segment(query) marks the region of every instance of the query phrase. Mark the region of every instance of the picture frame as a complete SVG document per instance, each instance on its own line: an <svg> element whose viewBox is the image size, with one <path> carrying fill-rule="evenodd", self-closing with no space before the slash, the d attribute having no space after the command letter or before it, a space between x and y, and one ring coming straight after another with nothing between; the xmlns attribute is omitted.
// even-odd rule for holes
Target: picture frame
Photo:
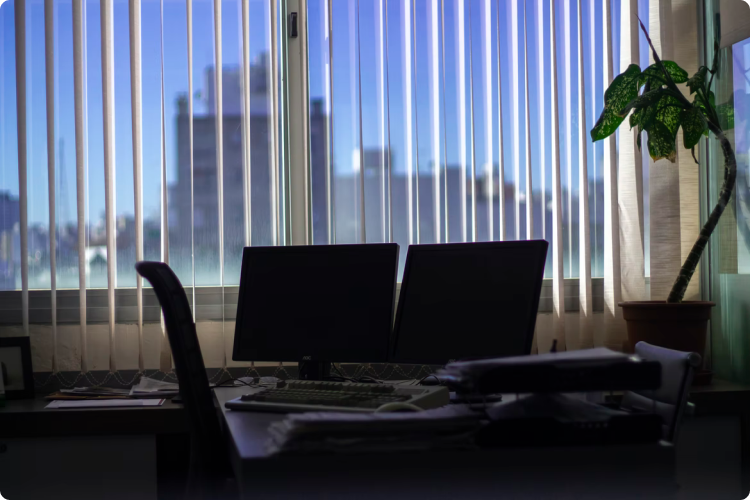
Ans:
<svg viewBox="0 0 750 500"><path fill-rule="evenodd" d="M5 391L6 400L31 399L35 397L30 341L29 337L0 337L0 372L3 376Z"/></svg>

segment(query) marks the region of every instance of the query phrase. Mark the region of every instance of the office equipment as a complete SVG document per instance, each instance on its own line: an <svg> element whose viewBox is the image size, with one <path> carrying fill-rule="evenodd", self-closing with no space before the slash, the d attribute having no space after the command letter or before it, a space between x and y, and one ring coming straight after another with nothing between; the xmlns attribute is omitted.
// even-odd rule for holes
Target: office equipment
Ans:
<svg viewBox="0 0 750 500"><path fill-rule="evenodd" d="M211 494L215 496L225 490L228 471L227 453L224 444L224 439L210 389L201 351L189 304L181 283L168 265L160 262L150 262L142 261L135 264L136 271L150 282L162 308L165 326L173 357L181 398L187 413L191 437L190 468L188 478L187 491L193 498Z"/></svg>
<svg viewBox="0 0 750 500"><path fill-rule="evenodd" d="M645 342L638 342L635 347L635 354L642 359L660 363L661 367L661 385L655 390L640 390L635 388L624 393L620 407L627 410L654 411L663 418L663 438L671 442L676 442L679 432L680 424L688 402L688 398L694 373L701 363L701 357L696 353L683 352L651 345Z"/></svg>
<svg viewBox="0 0 750 500"><path fill-rule="evenodd" d="M411 245L408 250L394 327L390 361L404 363L445 364L456 359L497 357L529 354L535 325L548 245L546 241L514 241L461 244Z"/></svg>
<svg viewBox="0 0 750 500"><path fill-rule="evenodd" d="M452 363L437 372L450 387L461 393L473 394L581 392L617 390L650 390L659 388L661 381L661 363L601 348L583 350Z"/></svg>
<svg viewBox="0 0 750 500"><path fill-rule="evenodd" d="M464 406L449 406L426 411L403 413L311 413L292 414L280 421L272 423L269 428L270 439L267 446L269 454L312 453L375 453L379 452L394 453L410 451L427 451L475 448L473 435L481 426L484 415Z"/></svg>
<svg viewBox="0 0 750 500"><path fill-rule="evenodd" d="M276 412L330 411L351 412L372 412L389 403L404 403L426 409L435 408L449 404L449 390L444 387L402 386L383 384L345 383L340 382L292 380L279 384L275 387L252 390L239 398L227 402L226 407L233 410L246 410Z"/></svg>
<svg viewBox="0 0 750 500"><path fill-rule="evenodd" d="M101 400L56 400L49 403L46 407L48 409L84 408L128 407L147 407L160 406L164 403L165 399L151 399L147 400L133 399L103 399Z"/></svg>
<svg viewBox="0 0 750 500"><path fill-rule="evenodd" d="M238 361L299 361L299 379L320 380L330 375L330 361L365 362L386 362L388 355L388 342L392 324L399 246L395 244L367 244L363 245L328 245L273 247L245 247L243 257L232 360Z"/></svg>
<svg viewBox="0 0 750 500"><path fill-rule="evenodd" d="M485 446L566 446L645 443L655 443L661 439L661 418L653 412L626 412L586 401L579 400L569 395L554 393L545 393L523 396L516 400L491 407L486 412L491 422L481 430L477 438L478 445Z"/></svg>

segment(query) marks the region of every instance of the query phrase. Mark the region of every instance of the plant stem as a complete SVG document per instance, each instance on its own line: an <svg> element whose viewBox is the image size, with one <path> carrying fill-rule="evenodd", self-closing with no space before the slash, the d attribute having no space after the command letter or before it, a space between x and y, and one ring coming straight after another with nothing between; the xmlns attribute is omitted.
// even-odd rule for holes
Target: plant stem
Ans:
<svg viewBox="0 0 750 500"><path fill-rule="evenodd" d="M730 200L735 184L737 172L736 158L731 144L724 134L720 127L709 121L708 123L710 131L720 140L725 162L724 180L721 189L718 201L700 232L698 239L693 246L684 263L667 299L667 303L681 303L691 278L700 260L702 254L719 220Z"/></svg>

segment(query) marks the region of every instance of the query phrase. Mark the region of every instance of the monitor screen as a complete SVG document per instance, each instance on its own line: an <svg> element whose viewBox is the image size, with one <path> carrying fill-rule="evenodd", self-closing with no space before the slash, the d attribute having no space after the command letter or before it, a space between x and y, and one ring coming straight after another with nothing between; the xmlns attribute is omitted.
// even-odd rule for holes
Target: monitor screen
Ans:
<svg viewBox="0 0 750 500"><path fill-rule="evenodd" d="M234 361L298 361L305 360L343 362L386 362L394 308L399 245L387 244L291 246L285 247L245 247L243 255L233 354Z"/></svg>
<svg viewBox="0 0 750 500"><path fill-rule="evenodd" d="M443 364L458 359L522 355L530 353L542 283L548 245L546 241L515 241L509 242L469 243L430 245L412 245L408 249L394 328L390 361L406 363Z"/></svg>

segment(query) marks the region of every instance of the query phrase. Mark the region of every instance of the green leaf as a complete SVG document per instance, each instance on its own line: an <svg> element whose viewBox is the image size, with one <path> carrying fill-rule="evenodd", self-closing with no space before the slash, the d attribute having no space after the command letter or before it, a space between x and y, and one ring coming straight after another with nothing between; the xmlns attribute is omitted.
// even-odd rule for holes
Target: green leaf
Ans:
<svg viewBox="0 0 750 500"><path fill-rule="evenodd" d="M629 102L618 114L623 117L627 115L631 109L638 111L652 105L660 100L668 90L659 87L658 89L646 92ZM631 126L632 128L632 121Z"/></svg>
<svg viewBox="0 0 750 500"><path fill-rule="evenodd" d="M656 62L644 70L640 75L638 83L639 88L645 84L649 83L653 87L658 87L666 84L666 80L663 71ZM673 61L661 60L667 72L676 84L683 83L688 80L688 73Z"/></svg>
<svg viewBox="0 0 750 500"><path fill-rule="evenodd" d="M690 89L690 94L694 93L705 86L705 79L708 69L707 67L703 66L688 80L687 80L686 84Z"/></svg>
<svg viewBox="0 0 750 500"><path fill-rule="evenodd" d="M696 93L693 103L695 107L699 108L703 112L704 116L709 114L709 112L704 101L702 93ZM715 109L715 96L713 92L709 90L708 97L709 102ZM704 135L708 137L708 130L705 130Z"/></svg>
<svg viewBox="0 0 750 500"><path fill-rule="evenodd" d="M662 159L667 159L674 163L676 159L675 140L672 133L663 123L656 121L648 132L648 148L651 158L655 161Z"/></svg>
<svg viewBox="0 0 750 500"><path fill-rule="evenodd" d="M698 143L707 127L707 123L703 114L700 110L694 107L681 112L680 118L683 131L684 147L687 149L691 149Z"/></svg>
<svg viewBox="0 0 750 500"><path fill-rule="evenodd" d="M662 123L672 134L674 140L676 137L681 121L681 114L683 110L683 106L678 99L671 95L665 95L659 102L657 106L657 111L653 121ZM650 127L651 123L646 123L647 127ZM650 128L646 128L646 130L650 130Z"/></svg>
<svg viewBox="0 0 750 500"><path fill-rule="evenodd" d="M593 141L597 141L612 135L625 118L618 114L629 102L637 97L638 93L638 78L641 73L638 65L631 64L626 70L614 79L605 93L604 98L604 108L597 122L590 132Z"/></svg>

